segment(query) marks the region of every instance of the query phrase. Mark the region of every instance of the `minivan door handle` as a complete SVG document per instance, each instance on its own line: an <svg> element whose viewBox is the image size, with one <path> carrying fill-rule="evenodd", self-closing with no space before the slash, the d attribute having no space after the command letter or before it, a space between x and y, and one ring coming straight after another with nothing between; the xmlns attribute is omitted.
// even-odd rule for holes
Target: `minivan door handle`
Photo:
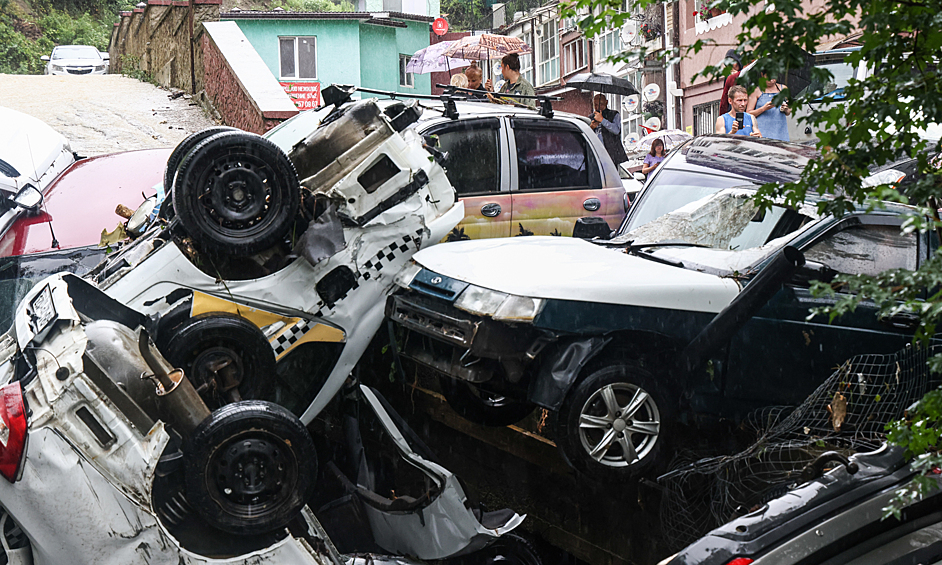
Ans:
<svg viewBox="0 0 942 565"><path fill-rule="evenodd" d="M601 203L599 199L594 197L588 199L584 201L583 206L585 210L594 212L600 209Z"/></svg>
<svg viewBox="0 0 942 565"><path fill-rule="evenodd" d="M502 210L500 205L497 203L485 203L481 208L481 212L483 216L488 217L496 217L501 214Z"/></svg>

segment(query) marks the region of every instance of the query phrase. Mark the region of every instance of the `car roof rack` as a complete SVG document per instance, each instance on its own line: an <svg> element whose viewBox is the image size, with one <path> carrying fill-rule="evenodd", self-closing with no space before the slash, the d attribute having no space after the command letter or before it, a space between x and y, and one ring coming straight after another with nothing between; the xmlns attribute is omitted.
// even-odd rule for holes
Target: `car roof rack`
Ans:
<svg viewBox="0 0 942 565"><path fill-rule="evenodd" d="M338 107L352 100L352 96L356 91L387 96L391 99L400 98L441 101L444 106L444 115L450 119L457 119L459 115L455 101L468 101L468 94L478 93L482 91L438 84L437 87L444 88L446 92L441 95L430 95L406 93L359 87L353 85L333 84L321 90L323 104L317 109L332 105ZM534 99L540 101L540 115L547 118L552 118L554 114L551 101L558 101L562 98L543 95L532 96L503 93L490 93L497 98Z"/></svg>
<svg viewBox="0 0 942 565"><path fill-rule="evenodd" d="M562 98L545 95L525 95L509 93L500 93L490 92L491 95L498 98L529 99L540 101L540 115L547 118L552 118L554 114L552 106L552 102L562 100ZM456 93L479 94L486 91L464 88L451 85L436 84L436 87L445 89L446 94ZM511 100L514 104L521 105L518 101Z"/></svg>

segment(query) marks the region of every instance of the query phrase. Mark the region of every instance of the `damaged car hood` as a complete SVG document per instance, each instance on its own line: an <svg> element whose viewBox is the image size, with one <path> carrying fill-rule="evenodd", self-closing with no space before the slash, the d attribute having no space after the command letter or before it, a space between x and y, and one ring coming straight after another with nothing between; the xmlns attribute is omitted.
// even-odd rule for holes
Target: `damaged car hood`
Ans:
<svg viewBox="0 0 942 565"><path fill-rule="evenodd" d="M456 242L423 250L415 256L415 261L421 266L436 273L496 291L536 298L595 302L697 311L718 312L740 292L740 284L732 279L694 271L627 254L621 249L605 248L579 239L533 236L506 240L484 240Z"/></svg>

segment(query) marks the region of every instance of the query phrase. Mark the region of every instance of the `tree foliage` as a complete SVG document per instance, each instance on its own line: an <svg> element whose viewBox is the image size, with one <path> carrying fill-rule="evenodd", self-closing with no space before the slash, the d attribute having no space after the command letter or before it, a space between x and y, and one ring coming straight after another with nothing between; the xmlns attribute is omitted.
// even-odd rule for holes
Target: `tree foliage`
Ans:
<svg viewBox="0 0 942 565"><path fill-rule="evenodd" d="M757 60L755 71L740 79L748 89L764 85L764 76L777 76L806 65L807 53L816 53L820 44L859 32L860 48L845 59L852 65L865 64L872 71L866 79L852 79L843 92L843 101L829 95L813 104L809 103L822 93L782 91L773 103L787 101L794 110L806 109L806 123L816 128L820 158L810 164L797 182L762 186L757 197L764 206L776 198L795 205L809 197L820 198L819 210L836 216L858 207L879 208L884 200L910 204L910 215L903 229L941 234L942 178L939 155L942 147L938 139L926 140L926 131L942 123L942 84L938 67L942 53L942 0L824 0L816 3L786 0L715 0L709 5L748 16L737 39L742 60ZM917 339L926 340L935 334L942 316L942 261L937 255L914 271L894 270L875 276L842 276L828 284L817 284L816 291L839 299L834 307L822 310L833 318L854 309L862 300L873 300L882 308L880 315L918 315ZM923 467L942 466L939 441L942 424L942 390L928 395L906 421L893 424L890 438L914 455L930 454L918 460ZM562 15L581 17L580 27L590 36L625 23L629 16L619 11L621 0L568 0ZM918 159L918 171L904 187L861 184L872 168L907 158ZM711 42L698 40L686 51L659 54L667 62L699 51ZM706 68L700 75L714 80L731 71L727 60ZM815 68L811 80L821 83L832 78L827 69ZM930 361L933 370L942 370L942 358ZM660 0L637 0L644 7L657 4ZM624 60L640 54L636 51L615 57Z"/></svg>
<svg viewBox="0 0 942 565"><path fill-rule="evenodd" d="M449 21L449 29L452 31L467 31L479 24L480 20L491 12L491 8L486 4L485 0L441 0L441 13Z"/></svg>

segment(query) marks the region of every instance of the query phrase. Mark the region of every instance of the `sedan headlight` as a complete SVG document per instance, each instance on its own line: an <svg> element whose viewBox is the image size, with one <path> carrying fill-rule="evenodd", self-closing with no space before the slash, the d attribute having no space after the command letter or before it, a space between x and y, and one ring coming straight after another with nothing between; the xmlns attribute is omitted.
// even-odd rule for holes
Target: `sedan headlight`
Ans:
<svg viewBox="0 0 942 565"><path fill-rule="evenodd" d="M56 65L51 65L51 70L54 71L60 72L64 69L60 66Z"/></svg>
<svg viewBox="0 0 942 565"><path fill-rule="evenodd" d="M540 311L544 300L507 294L471 285L466 288L454 303L455 307L476 315L493 317L495 320L515 322L531 322Z"/></svg>

